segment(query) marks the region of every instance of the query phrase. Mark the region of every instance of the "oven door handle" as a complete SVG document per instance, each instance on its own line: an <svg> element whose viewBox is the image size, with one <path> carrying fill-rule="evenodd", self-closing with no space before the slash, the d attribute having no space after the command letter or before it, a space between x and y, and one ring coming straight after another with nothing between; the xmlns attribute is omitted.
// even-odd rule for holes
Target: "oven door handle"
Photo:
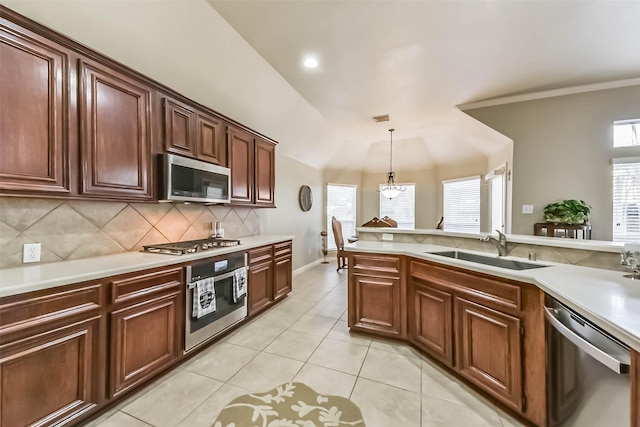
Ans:
<svg viewBox="0 0 640 427"><path fill-rule="evenodd" d="M213 276L214 280L214 282L220 280L224 280L233 277L237 269L230 272L220 275L217 276ZM188 288L191 289L195 288L196 284L196 282L192 282L188 284ZM249 267L245 265L246 270L249 271Z"/></svg>

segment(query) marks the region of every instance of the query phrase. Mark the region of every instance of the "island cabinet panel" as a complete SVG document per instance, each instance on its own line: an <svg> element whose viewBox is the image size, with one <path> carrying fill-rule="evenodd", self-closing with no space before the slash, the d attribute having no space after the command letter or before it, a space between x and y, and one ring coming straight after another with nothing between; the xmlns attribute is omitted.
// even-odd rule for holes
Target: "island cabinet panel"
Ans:
<svg viewBox="0 0 640 427"><path fill-rule="evenodd" d="M112 299L112 308L110 316L111 333L110 358L111 371L109 387L110 397L116 397L135 385L152 377L160 371L178 361L182 354L183 286L182 268L174 268L157 271L146 272L114 279L110 283Z"/></svg>
<svg viewBox="0 0 640 427"><path fill-rule="evenodd" d="M100 283L93 282L7 297L0 299L0 401L0 425L8 427L31 425L72 425L87 417L106 401L105 387L106 371L104 366L106 347L106 307L103 289Z"/></svg>
<svg viewBox="0 0 640 427"><path fill-rule="evenodd" d="M80 82L80 143L82 163L82 194L95 197L147 200L152 199L151 174L151 103L153 90L140 81L131 78L97 62L82 60L79 65Z"/></svg>
<svg viewBox="0 0 640 427"><path fill-rule="evenodd" d="M409 312L409 334L415 344L423 350L451 367L454 363L453 358L452 328L453 322L453 298L450 293L414 282L411 287L413 293L410 298L413 302L412 311Z"/></svg>
<svg viewBox="0 0 640 427"><path fill-rule="evenodd" d="M408 302L409 340L429 355L443 363L467 381L481 389L499 403L539 426L547 425L545 334L545 323L543 313L544 294L536 286L423 260L408 259Z"/></svg>
<svg viewBox="0 0 640 427"><path fill-rule="evenodd" d="M27 192L35 194L69 194L69 60L69 51L53 42L39 36L0 17L0 112L0 138L2 149L0 157L0 192Z"/></svg>
<svg viewBox="0 0 640 427"><path fill-rule="evenodd" d="M349 269L349 288L348 292L349 304L349 327L354 330L364 331L386 336L406 338L406 301L404 280L400 274L401 259L397 257L350 253L348 264L353 267ZM378 266L370 269L365 266Z"/></svg>
<svg viewBox="0 0 640 427"><path fill-rule="evenodd" d="M523 405L522 394L521 322L519 318L487 308L461 298L456 298L457 325L458 337L457 367L461 375L490 393L515 410L520 411Z"/></svg>

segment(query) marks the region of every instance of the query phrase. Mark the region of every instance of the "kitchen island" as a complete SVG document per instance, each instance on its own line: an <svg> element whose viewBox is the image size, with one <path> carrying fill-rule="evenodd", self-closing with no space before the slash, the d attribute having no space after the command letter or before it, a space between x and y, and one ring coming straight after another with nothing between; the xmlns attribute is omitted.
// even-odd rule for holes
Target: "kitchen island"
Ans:
<svg viewBox="0 0 640 427"><path fill-rule="evenodd" d="M442 364L463 380L475 386L498 402L536 425L546 425L545 342L544 304L545 294L563 303L632 349L632 371L637 373L637 362L640 343L640 289L636 282L622 277L625 273L549 262L528 262L545 267L520 270L509 269L433 254L457 248L428 244L361 241L346 246L349 262L349 326L352 331L365 332L409 342ZM637 426L638 382L632 381L632 392L633 426ZM498 258L482 252L463 250L470 255ZM528 261L515 257L500 258L521 263Z"/></svg>

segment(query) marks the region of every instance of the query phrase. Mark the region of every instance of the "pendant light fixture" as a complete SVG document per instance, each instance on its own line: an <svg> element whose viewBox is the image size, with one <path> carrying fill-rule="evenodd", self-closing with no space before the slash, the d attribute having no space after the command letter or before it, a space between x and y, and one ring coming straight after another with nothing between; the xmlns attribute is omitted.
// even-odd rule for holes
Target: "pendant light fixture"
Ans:
<svg viewBox="0 0 640 427"><path fill-rule="evenodd" d="M395 129L389 129L390 135L390 164L389 171L387 174L387 181L385 185L378 189L378 192L382 192L383 196L391 200L395 197L401 192L405 191L407 189L403 186L399 186L395 184L395 172L393 172L392 163L392 153L393 133Z"/></svg>

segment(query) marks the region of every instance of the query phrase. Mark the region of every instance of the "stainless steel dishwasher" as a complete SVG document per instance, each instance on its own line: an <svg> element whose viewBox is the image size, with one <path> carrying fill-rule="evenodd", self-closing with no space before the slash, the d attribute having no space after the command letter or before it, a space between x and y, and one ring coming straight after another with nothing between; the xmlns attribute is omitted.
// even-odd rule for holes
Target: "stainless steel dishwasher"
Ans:
<svg viewBox="0 0 640 427"><path fill-rule="evenodd" d="M631 389L629 374L630 364L630 348L565 305L547 295L545 305L545 315L547 322L547 397L549 426L602 427L630 427L631 419L630 413Z"/></svg>

